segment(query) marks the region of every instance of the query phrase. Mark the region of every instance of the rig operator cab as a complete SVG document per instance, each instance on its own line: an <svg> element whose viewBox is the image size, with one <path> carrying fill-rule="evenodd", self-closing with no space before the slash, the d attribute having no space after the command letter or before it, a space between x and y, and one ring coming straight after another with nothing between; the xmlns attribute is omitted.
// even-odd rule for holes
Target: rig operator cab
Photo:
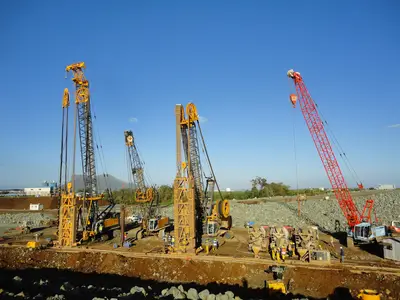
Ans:
<svg viewBox="0 0 400 300"><path fill-rule="evenodd" d="M363 222L354 226L354 232L350 233L356 243L369 243L376 242L387 235L386 227L384 226L377 226L367 222Z"/></svg>

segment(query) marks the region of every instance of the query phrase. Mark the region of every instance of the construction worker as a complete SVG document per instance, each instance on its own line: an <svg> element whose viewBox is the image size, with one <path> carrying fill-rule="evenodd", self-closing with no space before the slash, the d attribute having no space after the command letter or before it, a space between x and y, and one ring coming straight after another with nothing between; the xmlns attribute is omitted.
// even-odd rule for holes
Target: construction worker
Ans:
<svg viewBox="0 0 400 300"><path fill-rule="evenodd" d="M344 251L343 247L340 247L340 262L343 263L344 261Z"/></svg>
<svg viewBox="0 0 400 300"><path fill-rule="evenodd" d="M288 256L291 258L293 255L293 244L294 244L293 242L289 242L288 249Z"/></svg>
<svg viewBox="0 0 400 300"><path fill-rule="evenodd" d="M253 251L255 259L256 258L260 258L259 253L261 251L262 245L262 237L258 227L254 226L251 231L250 234L249 248Z"/></svg>
<svg viewBox="0 0 400 300"><path fill-rule="evenodd" d="M282 246L280 250L280 253L282 261L285 262L286 256L286 247Z"/></svg>
<svg viewBox="0 0 400 300"><path fill-rule="evenodd" d="M334 247L334 241L333 236L330 236L330 244L333 249Z"/></svg>
<svg viewBox="0 0 400 300"><path fill-rule="evenodd" d="M212 244L213 250L217 250L219 248L219 244L217 239L215 239L217 238L213 239Z"/></svg>

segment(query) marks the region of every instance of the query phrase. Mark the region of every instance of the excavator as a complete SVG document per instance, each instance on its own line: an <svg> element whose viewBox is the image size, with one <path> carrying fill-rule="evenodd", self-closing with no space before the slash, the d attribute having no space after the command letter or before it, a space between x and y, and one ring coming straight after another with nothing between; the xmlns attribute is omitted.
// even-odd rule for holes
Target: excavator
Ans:
<svg viewBox="0 0 400 300"><path fill-rule="evenodd" d="M60 189L59 194L59 213L58 242L60 246L74 246L80 243L98 239L105 240L111 237L120 229L119 214L114 211L115 203L111 190L107 187L106 191L108 202L105 208L101 209L99 205L99 201L104 201L105 195L99 192L96 171L94 138L92 120L91 102L89 90L89 81L87 80L83 71L86 67L84 61L67 66L65 70L73 74L72 78L75 88L75 100L73 142L72 175L72 181L68 177L69 172L68 163L69 165L68 147L69 129L68 118L70 102L68 89L64 90L62 105L63 110L62 117L61 149L60 162L59 185ZM83 189L83 193L77 193L76 188L76 177L75 172L77 140L78 135L80 143L80 150L82 169ZM107 178L106 173L103 177Z"/></svg>
<svg viewBox="0 0 400 300"><path fill-rule="evenodd" d="M336 198L347 222L348 226L348 236L353 239L348 240L349 243L370 243L375 242L380 238L386 236L386 226L376 226L377 219L375 214L375 221L371 216L374 206L374 199L368 199L365 204L362 212L359 211L354 202L338 162L336 158L329 139L325 129L325 124L321 119L317 105L313 100L307 89L300 73L291 69L287 72L287 76L293 80L296 90L296 94L290 94L290 101L293 107L299 102L306 123L324 167ZM362 183L357 183L359 188L363 189Z"/></svg>
<svg viewBox="0 0 400 300"><path fill-rule="evenodd" d="M196 107L192 102L186 105L186 115L183 105L179 104L175 105L176 127L176 145L177 149L176 154L177 172L174 184L174 220L175 250L183 252L195 252L204 246L207 250L211 242L213 247L218 247L217 237L223 236L232 227L232 218L230 215L230 208L229 201L223 199L208 153L202 132ZM201 162L200 147L201 146L204 154L204 158L211 174L206 175L204 166ZM214 195L214 189L216 185L221 200L215 200Z"/></svg>
<svg viewBox="0 0 400 300"><path fill-rule="evenodd" d="M145 236L158 234L161 238L164 234L165 230L171 226L169 218L158 215L159 199L159 194L154 186L150 186L146 181L144 171L143 163L140 158L136 143L132 131L126 130L124 133L125 143L128 154L128 162L132 177L133 182L135 186L135 201L141 205L142 212L141 229L137 233L137 240L142 238Z"/></svg>

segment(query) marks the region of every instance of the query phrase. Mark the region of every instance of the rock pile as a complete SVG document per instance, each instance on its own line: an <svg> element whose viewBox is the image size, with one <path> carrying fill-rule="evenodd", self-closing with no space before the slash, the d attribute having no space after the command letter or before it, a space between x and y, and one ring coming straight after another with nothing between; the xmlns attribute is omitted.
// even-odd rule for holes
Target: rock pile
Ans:
<svg viewBox="0 0 400 300"><path fill-rule="evenodd" d="M239 300L242 298L235 296L233 292L229 291L225 292L224 294L220 293L216 295L211 293L206 289L199 292L195 289L191 288L187 291L185 291L182 285L177 287L173 286L169 288L163 289L159 298L171 296L175 299L183 299L200 300L198 299L205 300Z"/></svg>
<svg viewBox="0 0 400 300"><path fill-rule="evenodd" d="M301 209L301 217L297 215L298 204L296 201L287 203L283 202L262 202L258 204L246 204L235 201L231 201L231 212L234 227L243 227L246 222L253 221L257 224L291 225L297 227L301 227L307 225L316 225L329 231L335 230L335 221L338 220L342 229L346 228L347 224L337 201L334 195L330 195L330 200L309 200L302 202ZM360 212L362 212L363 207L367 199L373 198L375 202L375 210L379 223L388 224L393 220L400 220L400 191L381 192L371 196L352 196ZM173 219L173 207L169 206L161 210L162 214L167 216Z"/></svg>
<svg viewBox="0 0 400 300"><path fill-rule="evenodd" d="M306 201L302 203L301 211L304 216L316 223L321 227L329 231L335 231L335 221L338 220L343 231L347 226L347 222L334 195L332 195L329 200L322 200ZM358 209L362 214L363 208L367 199L374 199L374 208L379 224L389 225L392 220L400 220L400 191L389 191L391 192L378 193L370 197L368 196L358 196L352 197ZM297 210L297 202L287 203L292 209ZM372 216L374 217L374 212Z"/></svg>
<svg viewBox="0 0 400 300"><path fill-rule="evenodd" d="M160 295L160 290L155 289L153 290L149 285L147 289L137 286L133 286L129 291L123 292L123 289L119 287L108 288L89 285L74 286L68 282L64 282L58 289L47 280L40 279L32 283L35 286L42 285L41 292L33 296L27 289L27 285L19 284L24 280L17 276L13 279L16 284L13 290L18 286L17 290L22 290L18 293L8 291L4 289L0 289L0 296L17 297L21 297L27 299L42 299L53 300L68 299L79 296L86 298L91 295L90 299L95 300L135 299L179 299L202 300L240 300L241 298L237 296L235 297L234 293L230 291L226 291L224 294L220 293L216 295L209 292L209 290L205 289L199 292L194 288L190 288L186 291L182 285L169 287L162 290Z"/></svg>
<svg viewBox="0 0 400 300"><path fill-rule="evenodd" d="M0 224L10 224L21 225L25 222L27 222L31 224L31 226L36 227L45 226L51 222L51 218L50 216L43 213L17 213L9 214L11 213L7 213L3 214L0 214Z"/></svg>

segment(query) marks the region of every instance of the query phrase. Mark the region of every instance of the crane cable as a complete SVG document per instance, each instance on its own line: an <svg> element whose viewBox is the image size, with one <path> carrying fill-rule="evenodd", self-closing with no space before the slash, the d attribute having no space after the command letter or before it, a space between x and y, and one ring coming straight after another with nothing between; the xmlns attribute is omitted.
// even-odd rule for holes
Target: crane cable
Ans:
<svg viewBox="0 0 400 300"><path fill-rule="evenodd" d="M126 163L128 183L128 189L132 189L133 191L133 184L132 173L132 169L130 165L129 155L128 150L129 152L128 147L125 147L124 158Z"/></svg>
<svg viewBox="0 0 400 300"><path fill-rule="evenodd" d="M106 189L109 197L111 197L113 202L114 202L112 191L109 182L109 176L107 168L105 161L105 158L102 143L100 137L100 131L97 125L97 117L93 103L90 100L90 109L91 109L93 113L92 128L92 134L94 141L95 142L99 160L103 173L103 175L105 182ZM95 122L96 126L93 126Z"/></svg>
<svg viewBox="0 0 400 300"><path fill-rule="evenodd" d="M326 127L328 133L331 137L331 140L344 163L346 167L357 184L358 186L361 185L361 181L356 171L352 165L346 154L343 149L330 126L326 120L326 119L322 113L319 109L318 104L314 101L317 110L323 122L323 126Z"/></svg>
<svg viewBox="0 0 400 300"><path fill-rule="evenodd" d="M202 132L200 125L200 123L197 119L197 124L199 129L201 140L204 147L205 153L210 170L214 180L217 187L218 192L221 198L222 201L223 197L219 187L219 185L215 176L210 160L206 146Z"/></svg>
<svg viewBox="0 0 400 300"><path fill-rule="evenodd" d="M296 185L296 192L298 204L298 216L300 217L301 212L300 211L300 204L299 185L298 167L297 152L296 133L296 128L295 124L296 118L296 112L293 108L292 113L292 124L293 130L292 128L293 136L293 143L294 155L295 165ZM289 88L289 94L293 89L290 87L292 86L290 80L290 78L288 78Z"/></svg>
<svg viewBox="0 0 400 300"><path fill-rule="evenodd" d="M295 123L295 119L296 115L295 114L295 110L293 110L292 113L292 117L293 133L293 137L294 155L295 165L296 183L296 189L298 195L299 187L299 183L298 168L297 153L296 136Z"/></svg>
<svg viewBox="0 0 400 300"><path fill-rule="evenodd" d="M326 128L328 133L331 137L330 141L331 140L334 146L339 154L340 157L343 161L346 167L355 181L357 183L358 187L362 186L362 183L358 175L347 156L335 135L329 125L324 116L319 109L317 102L313 99L312 101L314 102L316 109L318 113L321 117L323 123L322 125ZM293 90L290 83L291 79L289 78L288 77L289 89L291 91Z"/></svg>

